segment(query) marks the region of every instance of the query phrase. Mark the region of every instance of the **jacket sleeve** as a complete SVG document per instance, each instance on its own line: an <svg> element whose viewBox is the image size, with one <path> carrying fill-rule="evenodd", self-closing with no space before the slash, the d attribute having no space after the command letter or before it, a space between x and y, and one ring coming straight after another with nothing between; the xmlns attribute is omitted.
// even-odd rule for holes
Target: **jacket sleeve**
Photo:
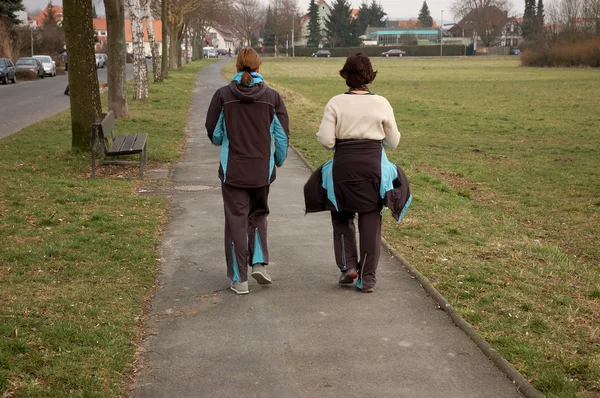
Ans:
<svg viewBox="0 0 600 398"><path fill-rule="evenodd" d="M393 149L397 147L400 141L400 133L397 126L394 114L393 109L388 101L387 104L388 106L387 115L382 122L385 135L382 145L386 148Z"/></svg>
<svg viewBox="0 0 600 398"><path fill-rule="evenodd" d="M213 96L207 112L205 126L207 131L208 137L214 145L222 145L223 132L224 124L222 110L223 106L220 94L220 90L217 90Z"/></svg>
<svg viewBox="0 0 600 398"><path fill-rule="evenodd" d="M330 101L326 106L324 112L323 118L318 131L317 135L317 139L320 144L325 148L331 150L335 148L336 138L335 134L336 130L337 116L334 108Z"/></svg>
<svg viewBox="0 0 600 398"><path fill-rule="evenodd" d="M274 119L275 162L277 166L282 166L285 161L286 160L289 142L289 119L285 105L281 96L278 96L278 101L276 105Z"/></svg>

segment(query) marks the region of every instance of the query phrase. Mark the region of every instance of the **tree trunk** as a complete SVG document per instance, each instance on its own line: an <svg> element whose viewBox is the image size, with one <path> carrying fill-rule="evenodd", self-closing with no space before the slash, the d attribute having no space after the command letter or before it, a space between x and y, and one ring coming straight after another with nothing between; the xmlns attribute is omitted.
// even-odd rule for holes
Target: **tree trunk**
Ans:
<svg viewBox="0 0 600 398"><path fill-rule="evenodd" d="M115 118L128 118L127 88L126 85L126 52L125 29L125 23L124 0L104 0L107 23L108 39L108 109L113 111Z"/></svg>
<svg viewBox="0 0 600 398"><path fill-rule="evenodd" d="M178 47L180 48L177 31L177 27L171 27L169 39L170 39L169 51L169 69L178 69L178 59L177 61L179 50L178 52Z"/></svg>
<svg viewBox="0 0 600 398"><path fill-rule="evenodd" d="M143 12L140 4L140 0L128 0L129 8L129 13L132 29L133 53L133 69L134 91L133 100L146 100L148 97L148 76L147 65L144 52L144 47Z"/></svg>
<svg viewBox="0 0 600 398"><path fill-rule="evenodd" d="M151 2L148 0L146 0L146 22L148 35L148 39L150 44L151 49L153 72L153 79L154 83L162 81L161 66L159 62L159 57L158 44L156 43L154 30L153 25L153 21L154 19L150 7Z"/></svg>
<svg viewBox="0 0 600 398"><path fill-rule="evenodd" d="M92 1L68 0L63 0L63 24L65 31L69 68L68 74L70 90L71 120L72 128L72 151L90 151L91 147L92 124L100 121L101 113L101 106L94 50L95 34L92 21L93 11Z"/></svg>
<svg viewBox="0 0 600 398"><path fill-rule="evenodd" d="M185 33L185 64L188 64L189 62L189 30L186 26Z"/></svg>
<svg viewBox="0 0 600 398"><path fill-rule="evenodd" d="M162 44L161 67L161 71L162 79L168 78L168 57L169 53L168 48L168 44L169 30L168 19L169 9L168 11L169 4L169 0L162 0L161 9L162 31Z"/></svg>

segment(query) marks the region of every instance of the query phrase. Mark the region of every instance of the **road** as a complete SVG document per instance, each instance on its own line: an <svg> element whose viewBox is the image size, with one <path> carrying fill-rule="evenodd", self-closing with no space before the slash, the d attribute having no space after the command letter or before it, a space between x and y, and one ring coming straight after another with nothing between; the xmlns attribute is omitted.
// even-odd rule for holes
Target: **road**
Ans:
<svg viewBox="0 0 600 398"><path fill-rule="evenodd" d="M54 115L70 107L69 97L63 94L69 80L66 75L52 77L48 77L34 81L17 80L17 84L0 85L0 139L7 137L34 123ZM107 68L98 69L99 83L107 83ZM133 65L127 64L127 79L131 79L133 75Z"/></svg>

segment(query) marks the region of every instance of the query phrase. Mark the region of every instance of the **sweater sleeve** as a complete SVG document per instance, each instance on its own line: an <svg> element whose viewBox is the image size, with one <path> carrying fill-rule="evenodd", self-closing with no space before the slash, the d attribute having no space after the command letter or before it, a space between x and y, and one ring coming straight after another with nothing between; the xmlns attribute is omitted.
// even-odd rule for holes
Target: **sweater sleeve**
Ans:
<svg viewBox="0 0 600 398"><path fill-rule="evenodd" d="M215 131L222 123L222 114L221 116L223 106L220 94L220 90L217 90L213 96L207 112L206 118L205 127L207 131L208 138L216 145L221 145L216 143L213 135L215 132L219 133L219 131Z"/></svg>
<svg viewBox="0 0 600 398"><path fill-rule="evenodd" d="M388 108L386 117L383 120L383 127L385 135L383 142L383 146L386 148L393 149L397 147L400 141L400 133L397 126L394 114L393 109L387 100L387 108Z"/></svg>
<svg viewBox="0 0 600 398"><path fill-rule="evenodd" d="M278 96L277 106L275 110L274 123L275 159L275 164L278 166L282 166L287 156L289 141L289 119L285 105L282 98Z"/></svg>
<svg viewBox="0 0 600 398"><path fill-rule="evenodd" d="M337 116L334 108L330 100L325 108L323 118L319 130L317 134L317 139L320 144L326 149L331 150L335 148L336 140L336 130Z"/></svg>

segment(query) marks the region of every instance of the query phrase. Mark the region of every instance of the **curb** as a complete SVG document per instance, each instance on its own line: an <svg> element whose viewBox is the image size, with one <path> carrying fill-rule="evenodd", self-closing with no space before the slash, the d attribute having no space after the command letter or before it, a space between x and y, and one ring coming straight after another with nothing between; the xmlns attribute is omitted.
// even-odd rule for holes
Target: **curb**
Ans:
<svg viewBox="0 0 600 398"><path fill-rule="evenodd" d="M402 257L399 252L395 250L389 242L382 236L382 242L387 251L393 255L408 272L411 276L417 280L429 296L439 305L440 309L445 311L457 327L461 329L477 346L489 360L513 382L516 386L518 391L528 398L544 398L543 394L532 386L527 379L504 358L487 342L480 336L475 329L456 312L452 306L442 295L429 281L428 279ZM294 147L289 145L310 171L314 171L314 169L303 155Z"/></svg>

